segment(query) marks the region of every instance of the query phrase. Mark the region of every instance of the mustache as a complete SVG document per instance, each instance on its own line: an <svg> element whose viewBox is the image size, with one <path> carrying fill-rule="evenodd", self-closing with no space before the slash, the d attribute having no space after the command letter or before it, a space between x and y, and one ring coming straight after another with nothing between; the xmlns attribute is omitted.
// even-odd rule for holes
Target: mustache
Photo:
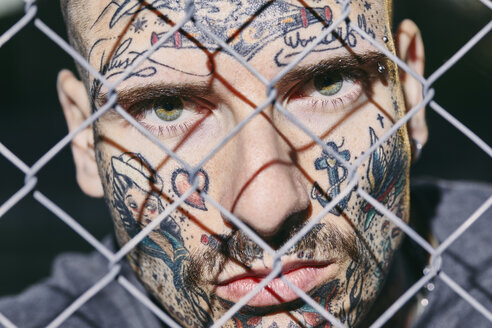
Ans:
<svg viewBox="0 0 492 328"><path fill-rule="evenodd" d="M212 235L206 238L207 249L195 252L191 255L191 259L185 275L186 282L191 285L197 285L205 281L214 281L225 266L229 261L234 262L249 268L254 261L263 259L265 251L242 230L234 230L226 235ZM331 222L326 222L321 224L316 224L307 234L285 253L285 255L297 254L298 258L313 261L327 261L347 255L354 261L358 261L362 253L358 246L355 233L347 233ZM298 226L291 229L285 243L294 236L303 226Z"/></svg>

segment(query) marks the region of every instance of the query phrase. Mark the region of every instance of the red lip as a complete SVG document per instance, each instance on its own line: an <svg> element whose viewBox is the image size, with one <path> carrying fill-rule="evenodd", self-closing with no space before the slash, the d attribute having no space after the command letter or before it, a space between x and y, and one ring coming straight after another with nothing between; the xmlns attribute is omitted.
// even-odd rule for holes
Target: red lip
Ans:
<svg viewBox="0 0 492 328"><path fill-rule="evenodd" d="M321 284L330 274L334 270L333 263L307 262L295 262L284 264L282 270L282 275L286 277L295 285L305 292L309 292L313 288ZM225 299L233 302L237 302L257 286L272 270L271 269L255 269L217 283L216 290L217 295ZM276 305L292 301L299 297L279 276L268 283L268 285L255 295L247 304L251 306L265 306Z"/></svg>

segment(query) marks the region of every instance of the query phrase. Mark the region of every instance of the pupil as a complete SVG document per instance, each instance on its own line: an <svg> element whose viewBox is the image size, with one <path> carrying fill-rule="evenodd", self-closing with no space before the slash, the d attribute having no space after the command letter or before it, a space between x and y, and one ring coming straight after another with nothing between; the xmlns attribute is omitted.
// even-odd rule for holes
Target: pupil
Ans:
<svg viewBox="0 0 492 328"><path fill-rule="evenodd" d="M343 80L340 74L335 75L317 75L314 79L314 85L317 91L326 96L331 96L337 93L341 90L343 84Z"/></svg>
<svg viewBox="0 0 492 328"><path fill-rule="evenodd" d="M164 108L166 111L170 111L176 109L176 107L178 107L176 103L177 102L167 102L169 103L164 103L163 109Z"/></svg>
<svg viewBox="0 0 492 328"><path fill-rule="evenodd" d="M181 116L183 109L183 104L180 98L168 98L170 99L165 99L157 101L154 105L154 110L156 114L161 120L168 121L173 121L177 119Z"/></svg>

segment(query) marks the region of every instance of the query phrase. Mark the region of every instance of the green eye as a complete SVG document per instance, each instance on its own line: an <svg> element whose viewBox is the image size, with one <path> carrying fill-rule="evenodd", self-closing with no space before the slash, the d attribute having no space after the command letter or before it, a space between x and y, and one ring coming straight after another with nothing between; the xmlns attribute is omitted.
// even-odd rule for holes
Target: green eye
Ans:
<svg viewBox="0 0 492 328"><path fill-rule="evenodd" d="M338 74L334 74L328 75L318 75L314 77L314 83L315 89L323 95L327 96L331 96L337 94L341 89L343 84L343 80L342 76Z"/></svg>
<svg viewBox="0 0 492 328"><path fill-rule="evenodd" d="M183 111L183 103L180 98L175 97L161 100L155 102L154 106L154 110L156 114L161 120L166 121L173 121L179 118Z"/></svg>

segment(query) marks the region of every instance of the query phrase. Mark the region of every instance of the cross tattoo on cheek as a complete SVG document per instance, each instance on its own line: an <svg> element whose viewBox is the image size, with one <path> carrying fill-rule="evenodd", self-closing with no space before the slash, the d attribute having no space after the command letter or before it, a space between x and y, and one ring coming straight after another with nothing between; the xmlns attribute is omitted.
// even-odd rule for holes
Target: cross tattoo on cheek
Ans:
<svg viewBox="0 0 492 328"><path fill-rule="evenodd" d="M382 128L384 128L384 122L383 124L384 117L380 114L378 113L377 119L380 123Z"/></svg>

